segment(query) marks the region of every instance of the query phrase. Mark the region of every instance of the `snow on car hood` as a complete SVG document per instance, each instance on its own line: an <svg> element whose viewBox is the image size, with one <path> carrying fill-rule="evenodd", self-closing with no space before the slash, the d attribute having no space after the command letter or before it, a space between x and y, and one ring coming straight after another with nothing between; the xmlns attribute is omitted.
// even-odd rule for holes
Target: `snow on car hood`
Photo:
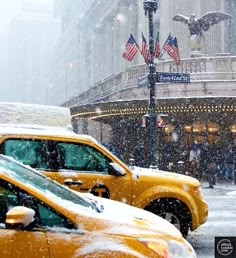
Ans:
<svg viewBox="0 0 236 258"><path fill-rule="evenodd" d="M163 177L171 179L171 178L177 180L181 180L182 182L187 181L195 184L199 184L199 181L196 179L190 176L180 174L173 172L165 171L157 169L149 168L144 168L133 166L131 170L133 174L135 177L139 178L142 176L147 176L154 177L158 176L159 177Z"/></svg>
<svg viewBox="0 0 236 258"><path fill-rule="evenodd" d="M109 233L123 235L148 235L148 236L152 235L157 236L157 234L170 236L172 238L177 238L182 237L181 233L170 223L162 218L150 212L116 201L95 196L91 194L87 193L80 194L93 201L97 202L97 205L101 207L101 204L104 208L101 213L97 213L96 217L100 217L106 219L107 225L110 224L108 228Z"/></svg>

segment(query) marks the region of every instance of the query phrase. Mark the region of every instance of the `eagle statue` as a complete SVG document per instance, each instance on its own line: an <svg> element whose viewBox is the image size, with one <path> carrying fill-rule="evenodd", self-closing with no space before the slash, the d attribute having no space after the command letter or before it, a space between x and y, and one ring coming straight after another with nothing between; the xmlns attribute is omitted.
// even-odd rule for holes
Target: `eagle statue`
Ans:
<svg viewBox="0 0 236 258"><path fill-rule="evenodd" d="M215 11L211 12L209 12L205 14L198 18L194 15L196 14L191 14L190 17L187 17L183 15L178 14L173 17L173 20L178 22L182 22L186 24L188 24L190 35L195 35L202 36L203 31L208 31L209 27L219 23L222 21L223 21L233 17L232 16L226 13Z"/></svg>
<svg viewBox="0 0 236 258"><path fill-rule="evenodd" d="M192 53L191 57L192 56L196 55L197 52L197 56L201 56L200 52L203 47L205 39L203 32L204 32L208 31L210 27L221 22L222 21L233 18L232 17L232 16L226 13L216 11L212 11L212 12L205 13L205 14L198 18L194 15L196 14L191 14L189 18L183 15L178 14L173 17L173 20L177 22L182 22L188 25L189 30L190 34L189 38L189 42L191 49Z"/></svg>

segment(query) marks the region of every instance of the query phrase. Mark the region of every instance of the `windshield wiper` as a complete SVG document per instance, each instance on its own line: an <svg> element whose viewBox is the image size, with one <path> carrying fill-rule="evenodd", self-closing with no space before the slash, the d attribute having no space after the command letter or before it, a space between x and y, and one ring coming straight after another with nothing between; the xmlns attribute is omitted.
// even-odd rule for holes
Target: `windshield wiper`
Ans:
<svg viewBox="0 0 236 258"><path fill-rule="evenodd" d="M102 213L104 210L104 206L103 205L98 203L98 202L94 200L90 200L91 202L92 207L99 213Z"/></svg>

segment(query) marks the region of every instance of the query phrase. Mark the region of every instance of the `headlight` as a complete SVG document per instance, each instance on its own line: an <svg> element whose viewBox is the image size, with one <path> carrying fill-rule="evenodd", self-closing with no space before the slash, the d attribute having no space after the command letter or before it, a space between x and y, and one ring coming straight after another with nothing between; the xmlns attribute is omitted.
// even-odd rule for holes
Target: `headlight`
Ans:
<svg viewBox="0 0 236 258"><path fill-rule="evenodd" d="M196 254L194 250L190 244L184 239L180 242L181 241L169 240L165 239L145 238L139 238L137 239L141 242L156 253L157 253L158 257L163 258L196 258Z"/></svg>
<svg viewBox="0 0 236 258"><path fill-rule="evenodd" d="M199 197L203 197L202 187L200 186L196 187L195 186L194 193L195 195Z"/></svg>

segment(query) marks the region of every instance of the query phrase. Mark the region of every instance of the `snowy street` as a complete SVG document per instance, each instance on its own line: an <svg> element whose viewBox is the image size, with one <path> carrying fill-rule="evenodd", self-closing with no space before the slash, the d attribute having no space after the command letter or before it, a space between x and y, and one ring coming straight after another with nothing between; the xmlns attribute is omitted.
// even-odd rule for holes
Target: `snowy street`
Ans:
<svg viewBox="0 0 236 258"><path fill-rule="evenodd" d="M201 226L195 231L189 233L187 240L191 243L195 250L198 258L214 258L214 245L215 237L227 236L236 237L236 204L235 200L236 196L236 185L229 183L217 183L214 187L214 189L207 188L208 184L203 182L203 193L207 202L209 206L209 216L207 222Z"/></svg>

